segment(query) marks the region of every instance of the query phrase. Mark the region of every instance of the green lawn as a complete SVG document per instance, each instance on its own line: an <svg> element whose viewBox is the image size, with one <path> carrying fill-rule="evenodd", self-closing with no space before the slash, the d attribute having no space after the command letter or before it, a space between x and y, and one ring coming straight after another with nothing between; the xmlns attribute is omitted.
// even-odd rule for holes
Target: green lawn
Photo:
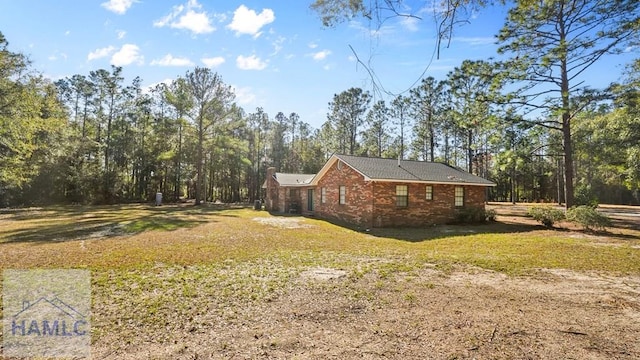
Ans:
<svg viewBox="0 0 640 360"><path fill-rule="evenodd" d="M272 216L267 213L243 208L175 206L154 207L142 205L123 205L98 207L62 207L29 209L0 212L0 268L79 268L98 270L126 268L146 268L158 265L208 265L226 262L278 258L302 265L316 264L356 256L400 258L409 262L464 263L510 273L518 273L540 268L558 268L626 273L640 273L640 232L627 229L610 229L609 233L599 234L544 229L530 224L499 223L488 225L462 226L439 226L423 229L374 229L370 232L360 232L315 219L285 216ZM271 219L262 222L258 218Z"/></svg>

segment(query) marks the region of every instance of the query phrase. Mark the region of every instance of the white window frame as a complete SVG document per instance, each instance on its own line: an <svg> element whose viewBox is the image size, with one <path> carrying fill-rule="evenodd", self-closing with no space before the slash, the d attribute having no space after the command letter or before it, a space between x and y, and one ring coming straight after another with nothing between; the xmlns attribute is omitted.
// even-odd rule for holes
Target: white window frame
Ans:
<svg viewBox="0 0 640 360"><path fill-rule="evenodd" d="M322 187L321 190L321 203L326 203L326 187Z"/></svg>
<svg viewBox="0 0 640 360"><path fill-rule="evenodd" d="M433 200L433 186L431 185L426 185L425 190L426 191L425 195L425 199L428 200Z"/></svg>
<svg viewBox="0 0 640 360"><path fill-rule="evenodd" d="M464 187L460 186L456 186L454 190L454 203L455 207L463 207L464 205L464 200L465 194Z"/></svg>
<svg viewBox="0 0 640 360"><path fill-rule="evenodd" d="M396 185L396 207L403 208L404 208L408 207L409 189L408 185Z"/></svg>
<svg viewBox="0 0 640 360"><path fill-rule="evenodd" d="M342 205L346 204L346 186L342 185L340 186L339 187L339 204Z"/></svg>

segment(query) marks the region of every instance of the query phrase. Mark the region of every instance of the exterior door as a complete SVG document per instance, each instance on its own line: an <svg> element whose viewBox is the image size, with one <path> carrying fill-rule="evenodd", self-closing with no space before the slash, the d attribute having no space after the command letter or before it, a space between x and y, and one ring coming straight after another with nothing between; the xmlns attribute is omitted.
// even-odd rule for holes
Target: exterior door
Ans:
<svg viewBox="0 0 640 360"><path fill-rule="evenodd" d="M308 189L307 198L307 210L311 212L314 211L314 189Z"/></svg>

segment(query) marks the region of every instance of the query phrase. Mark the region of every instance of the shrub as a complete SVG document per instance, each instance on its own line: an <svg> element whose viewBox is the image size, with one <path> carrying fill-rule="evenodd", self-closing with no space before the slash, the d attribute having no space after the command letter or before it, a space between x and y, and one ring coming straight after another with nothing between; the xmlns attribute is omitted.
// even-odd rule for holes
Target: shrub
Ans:
<svg viewBox="0 0 640 360"><path fill-rule="evenodd" d="M573 223L579 224L586 230L595 229L604 230L606 227L611 226L611 220L607 216L602 214L592 207L583 205L581 206L573 207L567 211L567 220Z"/></svg>
<svg viewBox="0 0 640 360"><path fill-rule="evenodd" d="M490 210L485 210L485 221L490 222L495 222L496 220L497 213L496 210L492 209L488 209Z"/></svg>
<svg viewBox="0 0 640 360"><path fill-rule="evenodd" d="M494 209L487 210L483 208L463 208L456 211L456 223L466 224L473 223L482 223L491 221L495 221L496 213Z"/></svg>
<svg viewBox="0 0 640 360"><path fill-rule="evenodd" d="M546 227L551 228L555 222L565 219L565 215L563 211L549 206L537 206L529 208L527 215L531 217L535 220L541 223Z"/></svg>
<svg viewBox="0 0 640 360"><path fill-rule="evenodd" d="M598 198L596 194L590 185L585 185L581 184L576 187L574 195L574 203L579 206L581 205L585 205L593 208L597 207L599 203Z"/></svg>

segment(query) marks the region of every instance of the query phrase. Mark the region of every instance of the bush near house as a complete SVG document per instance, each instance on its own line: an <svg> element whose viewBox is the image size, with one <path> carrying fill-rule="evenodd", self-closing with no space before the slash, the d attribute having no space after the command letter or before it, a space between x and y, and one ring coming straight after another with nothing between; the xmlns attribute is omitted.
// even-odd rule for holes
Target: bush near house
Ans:
<svg viewBox="0 0 640 360"><path fill-rule="evenodd" d="M463 208L456 211L456 217L455 222L461 224L472 224L479 223L492 222L496 220L496 211L492 209L487 209L481 208L472 207L468 208Z"/></svg>
<svg viewBox="0 0 640 360"><path fill-rule="evenodd" d="M551 228L555 222L565 219L565 215L563 211L549 206L537 206L529 208L527 215L531 217L535 220L541 223L546 227Z"/></svg>
<svg viewBox="0 0 640 360"><path fill-rule="evenodd" d="M611 220L607 216L600 213L594 208L590 206L583 205L581 206L573 207L567 211L566 216L567 220L573 223L581 225L585 230L597 229L598 230L603 230L607 227L611 227Z"/></svg>

